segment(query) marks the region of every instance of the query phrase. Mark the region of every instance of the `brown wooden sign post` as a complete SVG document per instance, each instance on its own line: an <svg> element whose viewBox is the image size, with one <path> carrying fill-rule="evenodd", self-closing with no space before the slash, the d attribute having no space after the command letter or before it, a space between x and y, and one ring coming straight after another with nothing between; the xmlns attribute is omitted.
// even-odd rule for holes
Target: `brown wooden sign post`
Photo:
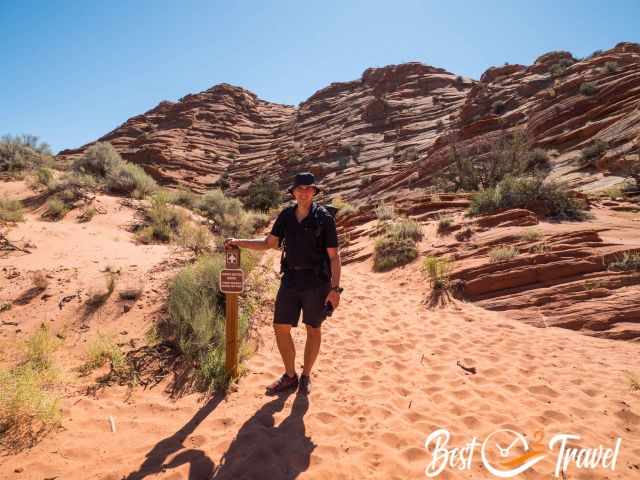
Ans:
<svg viewBox="0 0 640 480"><path fill-rule="evenodd" d="M219 282L221 292L225 293L226 297L225 348L226 354L225 365L227 374L233 377L238 375L238 350L239 346L238 335L238 295L243 292L244 282L244 275L240 265L240 250L234 247L226 251L226 268L221 271Z"/></svg>

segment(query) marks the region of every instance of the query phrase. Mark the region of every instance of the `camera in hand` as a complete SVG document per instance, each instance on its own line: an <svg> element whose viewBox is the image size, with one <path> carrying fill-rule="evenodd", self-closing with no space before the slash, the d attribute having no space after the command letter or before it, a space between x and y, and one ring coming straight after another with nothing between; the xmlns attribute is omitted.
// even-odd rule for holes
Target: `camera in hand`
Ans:
<svg viewBox="0 0 640 480"><path fill-rule="evenodd" d="M323 309L323 314L328 317L332 316L333 310L333 305L330 303L332 302L326 302Z"/></svg>

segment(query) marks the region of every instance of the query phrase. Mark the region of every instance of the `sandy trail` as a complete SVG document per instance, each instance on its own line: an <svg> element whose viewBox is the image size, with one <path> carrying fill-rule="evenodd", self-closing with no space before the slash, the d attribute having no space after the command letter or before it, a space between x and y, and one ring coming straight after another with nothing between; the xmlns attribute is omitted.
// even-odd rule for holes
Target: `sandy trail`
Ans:
<svg viewBox="0 0 640 480"><path fill-rule="evenodd" d="M425 286L415 265L383 274L372 274L370 261L343 267L345 293L340 308L325 325L322 350L314 374L313 392L309 399L293 394L275 398L263 396L264 387L283 371L269 324L260 327L263 345L248 363L248 374L240 380L237 390L224 399L214 398L203 405L195 394L172 403L159 387L146 392L139 389L126 401L125 389L117 387L101 392L97 399L77 395L64 401L64 429L25 453L0 459L0 478L31 479L57 478L62 479L351 479L374 478L396 479L423 478L431 456L423 446L427 435L439 427L452 432L451 446L462 446L476 436L481 440L499 428L511 428L530 436L542 429L545 441L558 432L581 434L580 446L613 446L616 437L623 437L616 470L579 471L570 466L568 479L637 478L640 466L640 394L631 392L623 372L637 364L639 345L591 338L572 331L534 328L470 305L458 304L430 312L423 304ZM477 450L469 470L446 469L438 478L494 478L483 467ZM550 479L555 460L548 457L519 478ZM296 329L297 365L302 363L304 329ZM112 433L107 417L115 418L117 431ZM477 374L467 374L458 364L475 369Z"/></svg>

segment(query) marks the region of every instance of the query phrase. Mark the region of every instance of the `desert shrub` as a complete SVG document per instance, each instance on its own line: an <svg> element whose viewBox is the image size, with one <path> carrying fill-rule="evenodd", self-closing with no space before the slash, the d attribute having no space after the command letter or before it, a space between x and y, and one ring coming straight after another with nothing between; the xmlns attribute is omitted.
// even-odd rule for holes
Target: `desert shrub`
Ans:
<svg viewBox="0 0 640 480"><path fill-rule="evenodd" d="M224 339L224 297L219 291L219 273L224 267L224 259L220 256L201 256L196 263L180 271L170 284L168 305L169 313L169 323L166 330L171 332L175 343L185 358L197 362L197 379L200 386L208 389L225 385L228 379L224 369L225 348ZM248 323L246 315L239 315L241 341L245 336L247 331ZM245 263L250 257L243 254L242 261L246 273Z"/></svg>
<svg viewBox="0 0 640 480"><path fill-rule="evenodd" d="M0 221L11 222L18 222L23 220L23 210L22 203L18 200L5 197L0 199Z"/></svg>
<svg viewBox="0 0 640 480"><path fill-rule="evenodd" d="M451 228L453 224L453 220L452 218L447 216L444 216L439 219L437 229L438 233L442 233L445 232Z"/></svg>
<svg viewBox="0 0 640 480"><path fill-rule="evenodd" d="M87 372L103 366L106 361L110 362L111 368L115 371L122 371L125 367L127 363L125 355L112 337L99 333L88 345L86 351L86 360L82 370Z"/></svg>
<svg viewBox="0 0 640 480"><path fill-rule="evenodd" d="M492 112L497 115L503 114L506 109L506 105L504 101L498 100L492 103Z"/></svg>
<svg viewBox="0 0 640 480"><path fill-rule="evenodd" d="M195 209L199 200L199 196L192 192L187 190L182 189L178 189L174 191L168 192L168 197L167 202L184 207L190 209Z"/></svg>
<svg viewBox="0 0 640 480"><path fill-rule="evenodd" d="M338 168L342 169L346 169L348 165L349 161L349 159L348 157L343 155L338 158Z"/></svg>
<svg viewBox="0 0 640 480"><path fill-rule="evenodd" d="M448 283L449 273L451 269L451 261L446 258L441 258L433 256L429 256L424 259L423 266L423 270L427 275L430 281L431 288L438 289L445 288Z"/></svg>
<svg viewBox="0 0 640 480"><path fill-rule="evenodd" d="M206 226L196 225L190 222L186 222L180 226L177 237L177 244L182 247L192 252L197 256L202 254L211 250L213 239L211 234Z"/></svg>
<svg viewBox="0 0 640 480"><path fill-rule="evenodd" d="M596 87L593 83L589 82L585 82L581 84L579 88L579 92L583 95L588 96L594 95L597 91Z"/></svg>
<svg viewBox="0 0 640 480"><path fill-rule="evenodd" d="M165 243L171 241L176 235L180 228L186 222L186 215L175 208L170 206L162 196L154 196L151 200L152 205L146 212L146 216L149 224L137 233L138 240L144 243L160 242Z"/></svg>
<svg viewBox="0 0 640 480"><path fill-rule="evenodd" d="M609 269L619 271L627 271L640 270L640 252L623 252L625 253L609 263L608 266Z"/></svg>
<svg viewBox="0 0 640 480"><path fill-rule="evenodd" d="M42 166L37 169L35 173L35 180L37 185L41 185L45 187L48 187L53 179L53 173L49 168Z"/></svg>
<svg viewBox="0 0 640 480"><path fill-rule="evenodd" d="M471 228L467 227L457 232L454 236L456 240L460 242L465 241L469 239L473 236L473 231Z"/></svg>
<svg viewBox="0 0 640 480"><path fill-rule="evenodd" d="M105 178L114 172L120 166L123 161L120 155L110 143L106 142L97 142L86 150L83 156L77 159L72 165L72 169L78 172L92 175L101 178Z"/></svg>
<svg viewBox="0 0 640 480"><path fill-rule="evenodd" d="M92 206L88 206L78 217L78 221L81 222L89 222L96 215L97 211L95 207Z"/></svg>
<svg viewBox="0 0 640 480"><path fill-rule="evenodd" d="M47 211L44 216L49 216L54 215L50 218L62 218L76 201L82 199L90 192L94 191L97 187L96 179L90 175L76 172L72 172L64 175L59 179L51 181L48 186L48 194L51 196L50 201L54 201L53 210L50 215ZM58 201L62 203L64 208L60 208ZM57 211L60 216L55 216Z"/></svg>
<svg viewBox="0 0 640 480"><path fill-rule="evenodd" d="M376 241L374 248L374 271L385 271L397 266L403 265L409 263L417 257L417 250L415 241L410 238L399 238L386 235Z"/></svg>
<svg viewBox="0 0 640 480"><path fill-rule="evenodd" d="M146 173L142 167L128 162L123 161L112 169L108 174L106 178L106 186L111 192L130 195L136 198L143 198L157 189L157 184L155 180Z"/></svg>
<svg viewBox="0 0 640 480"><path fill-rule="evenodd" d="M401 218L387 225L385 230L387 235L392 238L400 240L405 239L410 239L416 241L420 241L423 237L422 226L417 222L408 218Z"/></svg>
<svg viewBox="0 0 640 480"><path fill-rule="evenodd" d="M545 174L549 168L546 152L540 149L530 150L524 133L518 131L512 135L503 134L492 142L487 142L464 149L459 149L453 144L449 156L450 164L439 178L440 188L453 191L476 191L495 186L508 175L515 176L521 176L527 174Z"/></svg>
<svg viewBox="0 0 640 480"><path fill-rule="evenodd" d="M358 212L358 210L355 206L348 202L344 200L340 196L336 196L331 203L337 210L337 216L340 217L350 215Z"/></svg>
<svg viewBox="0 0 640 480"><path fill-rule="evenodd" d="M490 188L480 191L472 197L469 212L472 215L489 214L506 208L520 208L532 210L542 215L564 219L584 220L586 216L584 210L584 204L572 196L564 185L552 182L546 182L540 177L506 177L494 188Z"/></svg>
<svg viewBox="0 0 640 480"><path fill-rule="evenodd" d="M613 61L609 61L605 63L604 67L606 72L609 73L616 73L620 70L619 69L617 62Z"/></svg>
<svg viewBox="0 0 640 480"><path fill-rule="evenodd" d="M89 294L89 297L86 302L87 306L91 308L96 308L102 306L108 299L111 295L115 289L116 283L116 273L108 271L105 277L105 289L101 289L93 291Z"/></svg>
<svg viewBox="0 0 640 480"><path fill-rule="evenodd" d="M39 290L44 291L48 287L49 281L46 275L43 271L37 271L32 273L31 278L32 283L34 287Z"/></svg>
<svg viewBox="0 0 640 480"><path fill-rule="evenodd" d="M282 201L282 194L276 181L266 176L260 176L248 186L246 197L243 200L246 207L261 211L267 211L271 208L280 205Z"/></svg>
<svg viewBox="0 0 640 480"><path fill-rule="evenodd" d="M21 135L17 136L5 135L0 140L0 172L6 172L13 173L28 169L36 168L51 157L51 152L49 147L46 143L40 142L36 136L30 135Z"/></svg>
<svg viewBox="0 0 640 480"><path fill-rule="evenodd" d="M24 346L25 362L31 364L38 370L50 370L53 366L53 354L60 345L60 340L54 336L45 324L42 324L25 342Z"/></svg>
<svg viewBox="0 0 640 480"><path fill-rule="evenodd" d="M581 150L581 156L583 163L588 164L594 164L597 159L601 157L604 152L608 149L608 142L598 139L591 144L587 146Z"/></svg>
<svg viewBox="0 0 640 480"><path fill-rule="evenodd" d="M63 218L69 210L67 206L63 201L56 197L53 197L48 200L46 204L47 209L44 213L44 216L52 220L59 220Z"/></svg>
<svg viewBox="0 0 640 480"><path fill-rule="evenodd" d="M395 216L395 210L393 205L388 205L381 201L377 207L376 206L375 213L377 218L382 221L387 220L392 220Z"/></svg>
<svg viewBox="0 0 640 480"><path fill-rule="evenodd" d="M513 258L519 254L519 252L517 248L513 246L504 246L500 247L497 247L491 250L488 255L492 263L501 262L507 261Z"/></svg>
<svg viewBox="0 0 640 480"><path fill-rule="evenodd" d="M543 236L542 232L538 230L534 229L526 229L520 236L521 239L525 241L536 241L542 238Z"/></svg>

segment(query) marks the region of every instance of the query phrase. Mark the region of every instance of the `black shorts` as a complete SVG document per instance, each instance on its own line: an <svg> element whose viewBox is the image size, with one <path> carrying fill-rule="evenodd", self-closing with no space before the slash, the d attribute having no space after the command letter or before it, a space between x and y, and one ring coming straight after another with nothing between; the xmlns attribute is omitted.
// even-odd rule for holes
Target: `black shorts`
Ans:
<svg viewBox="0 0 640 480"><path fill-rule="evenodd" d="M298 323L301 309L303 314L303 323L313 327L320 327L326 316L323 312L326 298L330 291L330 284L328 283L320 286L303 290L285 287L281 285L278 291L275 303L274 324L287 324L296 327Z"/></svg>

